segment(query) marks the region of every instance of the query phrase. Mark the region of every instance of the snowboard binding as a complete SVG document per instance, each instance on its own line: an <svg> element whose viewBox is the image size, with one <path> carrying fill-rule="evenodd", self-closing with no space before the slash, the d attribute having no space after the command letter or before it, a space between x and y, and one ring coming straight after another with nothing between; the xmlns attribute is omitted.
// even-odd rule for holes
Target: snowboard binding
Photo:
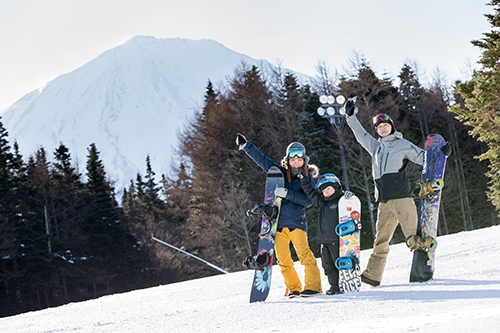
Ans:
<svg viewBox="0 0 500 333"><path fill-rule="evenodd" d="M412 235L407 238L406 243L408 247L412 250L416 250L426 252L433 252L436 250L437 246L437 240L431 237L428 237L424 238L417 235Z"/></svg>
<svg viewBox="0 0 500 333"><path fill-rule="evenodd" d="M433 180L428 180L425 182L419 181L415 183L413 190L414 195L420 198L425 198L429 199L431 198L444 187L444 183L443 179L437 179Z"/></svg>
<svg viewBox="0 0 500 333"><path fill-rule="evenodd" d="M264 204L259 204L255 202L251 204L250 209L246 211L247 216L251 217L255 216L259 216L270 219L275 219L278 215L278 207L274 205Z"/></svg>
<svg viewBox="0 0 500 333"><path fill-rule="evenodd" d="M347 256L343 257L336 258L335 265L338 270L344 270L353 269L359 266L359 261L358 257L354 256Z"/></svg>
<svg viewBox="0 0 500 333"><path fill-rule="evenodd" d="M346 222L338 224L335 229L336 234L341 237L347 235L348 235L360 230L362 226L359 220L351 220Z"/></svg>
<svg viewBox="0 0 500 333"><path fill-rule="evenodd" d="M244 266L248 269L263 271L266 266L269 266L270 259L271 257L269 253L267 252L263 252L261 253L260 253L255 256L248 256L243 262L243 266Z"/></svg>

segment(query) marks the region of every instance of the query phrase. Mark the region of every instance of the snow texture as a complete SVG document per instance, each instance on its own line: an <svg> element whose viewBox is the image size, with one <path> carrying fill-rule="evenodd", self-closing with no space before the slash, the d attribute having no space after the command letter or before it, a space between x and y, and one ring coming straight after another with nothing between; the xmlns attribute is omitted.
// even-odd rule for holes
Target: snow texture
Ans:
<svg viewBox="0 0 500 333"><path fill-rule="evenodd" d="M108 175L118 192L129 186L131 180L136 180L137 173L146 174L146 157L150 155L151 165L157 175L165 174L169 176L174 149L178 148L178 135L192 117L195 110L201 110L207 85L210 79L216 89L224 84L227 78L233 76L235 69L243 63L265 69L273 66L266 61L257 60L235 52L212 40L160 39L148 36L136 36L124 44L106 52L70 73L61 75L38 90L29 93L3 112L1 120L9 134L9 142L18 141L21 153L27 157L43 146L52 161L54 150L62 143L68 147L78 170L84 174L90 144L95 143Z"/></svg>
<svg viewBox="0 0 500 333"><path fill-rule="evenodd" d="M274 266L271 289L268 299L264 302L250 304L248 299L254 271L243 271L98 298L93 300L18 315L0 319L1 332L242 332L464 332L497 332L500 324L500 225L479 230L438 237L437 261L434 279L425 283L408 283L412 254L404 244L392 245L382 285L375 288L363 284L360 291L336 296L319 295L314 297L289 299L283 297L285 287L278 267ZM371 249L361 252L362 266L366 265ZM328 287L326 277L322 275L323 289ZM302 266L297 263L297 268L302 275Z"/></svg>

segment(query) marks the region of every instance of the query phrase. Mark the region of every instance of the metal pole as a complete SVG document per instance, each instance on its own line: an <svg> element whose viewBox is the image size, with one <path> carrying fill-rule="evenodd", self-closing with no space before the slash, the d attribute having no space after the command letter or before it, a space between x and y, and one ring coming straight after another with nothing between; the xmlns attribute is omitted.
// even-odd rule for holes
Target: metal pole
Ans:
<svg viewBox="0 0 500 333"><path fill-rule="evenodd" d="M217 270L223 273L228 274L229 274L229 272L224 270L221 268L213 264L186 251L172 245L154 237L154 236L153 232L150 237L155 241L172 248L183 253L200 261Z"/></svg>
<svg viewBox="0 0 500 333"><path fill-rule="evenodd" d="M336 97L323 95L320 97L321 107L319 107L317 111L320 116L328 119L338 137L341 162L342 174L343 182L343 186L346 190L350 190L348 179L343 140L342 134L342 130L345 124L345 115L344 117L345 110L343 110L343 105L345 98L341 95Z"/></svg>
<svg viewBox="0 0 500 333"><path fill-rule="evenodd" d="M340 132L337 132L339 139L339 146L341 161L342 175L343 179L343 183L345 190L350 190L348 179L346 164L344 150L343 141L342 136Z"/></svg>

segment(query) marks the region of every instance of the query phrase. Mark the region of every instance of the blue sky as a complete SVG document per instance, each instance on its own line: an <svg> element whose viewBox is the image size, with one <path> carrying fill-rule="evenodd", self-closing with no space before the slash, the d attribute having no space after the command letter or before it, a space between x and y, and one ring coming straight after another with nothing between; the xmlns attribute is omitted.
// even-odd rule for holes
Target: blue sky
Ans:
<svg viewBox="0 0 500 333"><path fill-rule="evenodd" d="M450 82L467 77L480 55L480 50L470 44L470 40L483 38L482 34L492 30L483 14L493 12L485 0L427 0L413 1L391 0L313 0L308 2L296 0L211 1L197 0L45 0L1 0L0 8L0 110L5 109L24 95L60 75L72 71L109 49L124 43L135 35L149 35L162 38L212 39L235 51L257 59L265 59L275 63L279 61L283 66L309 75L315 75L318 62L323 61L333 70L344 71L354 54L363 55L377 73L387 72L395 79L404 62L417 63L422 76L431 78L438 70L447 75Z"/></svg>

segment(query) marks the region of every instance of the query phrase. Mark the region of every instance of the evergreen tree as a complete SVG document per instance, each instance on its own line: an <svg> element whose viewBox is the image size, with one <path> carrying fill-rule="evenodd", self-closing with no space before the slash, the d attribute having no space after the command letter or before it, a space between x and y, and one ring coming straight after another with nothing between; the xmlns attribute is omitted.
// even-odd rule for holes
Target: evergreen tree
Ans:
<svg viewBox="0 0 500 333"><path fill-rule="evenodd" d="M162 208L162 204L161 200L159 196L160 189L158 185L155 181L155 173L152 169L149 154L146 159L146 171L144 187L145 191L144 195L145 195L146 206L151 213L156 213L154 212ZM157 221L153 221L154 224Z"/></svg>
<svg viewBox="0 0 500 333"><path fill-rule="evenodd" d="M22 303L20 288L18 281L22 275L17 262L17 257L19 250L19 243L16 238L16 213L14 209L15 204L12 189L12 181L13 177L12 170L12 163L13 157L8 140L8 132L3 126L3 122L0 122L0 241L0 281L3 281L0 285L0 315L3 316L14 314L19 310L18 308Z"/></svg>
<svg viewBox="0 0 500 333"><path fill-rule="evenodd" d="M455 89L456 93L461 95L464 103L455 105L449 110L456 114L458 119L472 127L470 135L487 144L488 150L477 157L489 162L489 170L486 174L490 181L487 196L499 212L500 210L500 118L499 114L500 104L498 93L500 86L500 70L497 65L500 60L500 0L492 0L487 4L493 7L493 13L485 15L492 28L490 32L485 34L483 40L475 40L471 42L483 51L478 62L482 67L474 72L474 77L469 81L458 83Z"/></svg>
<svg viewBox="0 0 500 333"><path fill-rule="evenodd" d="M135 241L121 225L119 217L120 212L114 196L114 191L106 177L106 173L95 144L91 144L88 150L87 175L88 180L86 185L88 210L86 216L86 221L84 229L87 234L86 250L88 254L86 276L87 280L91 283L93 297L116 290L120 291L129 289L128 285L138 272L137 254L134 249Z"/></svg>
<svg viewBox="0 0 500 333"><path fill-rule="evenodd" d="M88 235L81 229L85 223L85 217L87 210L85 203L84 185L81 180L81 175L72 165L72 159L68 148L62 142L54 152L54 160L50 169L51 184L50 182L52 196L47 218L49 223L54 254L53 259L56 266L55 270L52 274L54 280L59 286L58 293L64 301L80 300L88 295L82 295L81 280L83 280L81 262L80 258L86 254L85 243Z"/></svg>
<svg viewBox="0 0 500 333"><path fill-rule="evenodd" d="M25 290L26 299L31 309L39 309L51 306L54 302L55 287L56 283L52 280L53 264L51 260L53 251L53 245L48 218L48 204L51 200L50 178L48 172L49 163L46 158L45 149L41 148L35 154L35 158L30 158L27 166L25 175L19 183L16 196L22 206L22 217L18 222L18 234L23 236L23 261L26 271L23 282L30 287Z"/></svg>

